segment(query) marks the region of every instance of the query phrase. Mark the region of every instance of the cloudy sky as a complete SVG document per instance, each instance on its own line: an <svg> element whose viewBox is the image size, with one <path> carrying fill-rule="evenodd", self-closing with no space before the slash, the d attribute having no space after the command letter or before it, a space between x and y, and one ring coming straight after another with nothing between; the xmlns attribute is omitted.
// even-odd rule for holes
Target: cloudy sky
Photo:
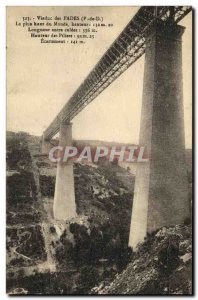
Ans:
<svg viewBox="0 0 198 300"><path fill-rule="evenodd" d="M72 95L100 58L137 11L138 7L30 7L8 7L7 12L7 130L18 131L26 131L32 134L41 135L55 116ZM78 139L93 139L123 142L138 143L139 135L143 80L144 60L143 56L103 92L77 116L73 120L73 138ZM16 21L25 16L33 17L38 15L49 16L80 15L94 16L98 15L103 17L105 22L114 23L113 27L99 30L94 40L89 40L85 45L51 44L42 44L36 39L31 39L26 29L15 26ZM192 131L191 126L192 93L191 89L192 79L191 73L192 63L192 46L191 13L180 23L187 28L183 36L183 73L184 95L186 148L190 148Z"/></svg>

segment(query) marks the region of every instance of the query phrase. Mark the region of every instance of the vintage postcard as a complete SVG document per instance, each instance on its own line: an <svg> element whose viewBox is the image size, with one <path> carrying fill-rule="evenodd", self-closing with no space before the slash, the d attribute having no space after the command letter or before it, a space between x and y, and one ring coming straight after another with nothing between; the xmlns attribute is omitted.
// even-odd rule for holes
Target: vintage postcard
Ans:
<svg viewBox="0 0 198 300"><path fill-rule="evenodd" d="M9 295L193 295L192 276L192 197L192 68L193 10L190 6L6 6L7 104L6 193L7 291Z"/></svg>

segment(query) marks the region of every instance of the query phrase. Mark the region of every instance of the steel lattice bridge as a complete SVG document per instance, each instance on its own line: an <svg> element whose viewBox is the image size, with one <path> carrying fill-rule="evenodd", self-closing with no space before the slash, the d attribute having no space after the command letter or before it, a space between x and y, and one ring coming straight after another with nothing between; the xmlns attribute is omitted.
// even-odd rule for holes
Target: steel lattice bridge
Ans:
<svg viewBox="0 0 198 300"><path fill-rule="evenodd" d="M93 100L106 88L144 54L145 50L145 33L152 24L158 19L167 22L177 23L185 17L193 8L189 6L164 6L152 7L142 6L118 37L104 54L96 65L65 105L49 126L43 133L43 140L50 140L55 134L59 132L61 122L69 122Z"/></svg>

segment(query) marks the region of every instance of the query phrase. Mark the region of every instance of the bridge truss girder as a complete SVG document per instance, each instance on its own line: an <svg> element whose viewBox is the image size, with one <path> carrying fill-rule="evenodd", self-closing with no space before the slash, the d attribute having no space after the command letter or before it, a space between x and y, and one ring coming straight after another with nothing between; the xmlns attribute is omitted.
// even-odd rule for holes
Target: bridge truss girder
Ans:
<svg viewBox="0 0 198 300"><path fill-rule="evenodd" d="M61 122L69 122L92 101L117 78L142 56L145 51L145 33L152 24L158 19L167 22L177 23L187 15L192 9L190 6L171 6L146 7L142 6L139 10L106 52L99 61L66 104L64 106L60 112L44 132L42 137L46 140L49 140L59 131Z"/></svg>

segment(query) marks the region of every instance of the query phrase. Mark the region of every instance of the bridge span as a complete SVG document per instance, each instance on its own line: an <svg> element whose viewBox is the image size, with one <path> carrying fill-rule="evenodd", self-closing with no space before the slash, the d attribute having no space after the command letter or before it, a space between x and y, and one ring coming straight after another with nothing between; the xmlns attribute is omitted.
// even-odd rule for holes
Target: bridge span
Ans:
<svg viewBox="0 0 198 300"><path fill-rule="evenodd" d="M152 26L156 20L162 20L164 24L172 22L176 24L186 16L191 11L191 7L187 6L177 6L173 7L163 6L159 7L141 7L129 23L123 30L118 37L104 54L96 65L72 96L66 103L60 112L44 132L43 135L44 140L50 140L53 136L59 132L61 121L69 122L93 100L116 79L134 63L144 54L146 45L145 43L147 30Z"/></svg>
<svg viewBox="0 0 198 300"><path fill-rule="evenodd" d="M43 133L42 140L42 152L46 154L51 146L49 141L60 131L60 145L64 147L72 144L72 129L71 120L102 92L106 88L145 53L145 61L139 145L145 146L148 150L149 162L139 165L136 174L129 245L135 249L140 241L141 243L147 234L163 226L172 226L183 223L189 216L188 190L187 173L185 161L184 117L183 104L182 67L182 36L185 28L177 24L193 9L189 6L155 6L151 7L141 7L128 24L95 66L49 126ZM73 166L72 161L64 163L60 161L57 165L57 172L54 203L54 217L59 220L65 220L76 216L76 210L73 173Z"/></svg>

